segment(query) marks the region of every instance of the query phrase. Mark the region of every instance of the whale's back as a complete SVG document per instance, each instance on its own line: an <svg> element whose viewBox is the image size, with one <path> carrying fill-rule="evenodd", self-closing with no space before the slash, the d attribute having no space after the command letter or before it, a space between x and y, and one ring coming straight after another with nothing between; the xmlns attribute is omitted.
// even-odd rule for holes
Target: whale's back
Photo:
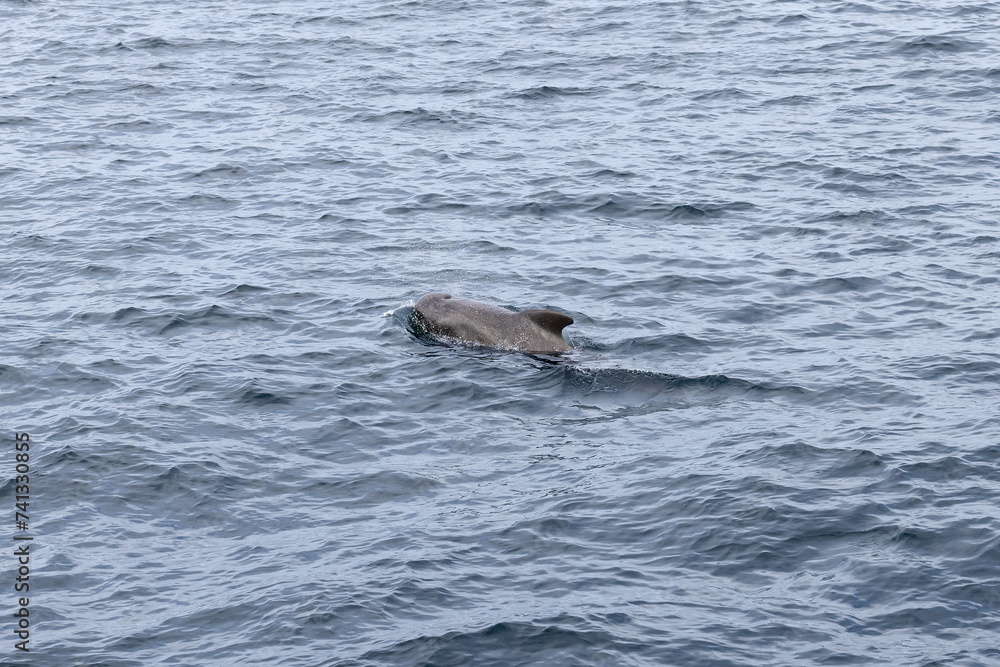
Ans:
<svg viewBox="0 0 1000 667"><path fill-rule="evenodd" d="M432 293L420 298L413 309L427 330L433 334L468 343L535 353L547 353L567 351L571 348L562 335L562 330L573 322L572 318L562 313L549 310L528 310L520 312L513 312L485 303L463 299L457 299L446 293Z"/></svg>

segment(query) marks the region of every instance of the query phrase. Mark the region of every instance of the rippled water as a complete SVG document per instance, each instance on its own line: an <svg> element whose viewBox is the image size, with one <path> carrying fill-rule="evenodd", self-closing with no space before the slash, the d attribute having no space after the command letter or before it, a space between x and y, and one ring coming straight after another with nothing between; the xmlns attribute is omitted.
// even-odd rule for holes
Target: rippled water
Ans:
<svg viewBox="0 0 1000 667"><path fill-rule="evenodd" d="M12 620L3 624L5 664L555 665L1000 664L1000 288L1000 34L997 2L518 2L53 3L4 1L0 7L0 232L5 258L0 267L0 416L8 444L2 499L13 515L13 432L30 432L33 441L31 654L13 650ZM577 320L566 332L576 350L557 358L439 345L410 326L413 301L434 290L514 308L557 308ZM6 557L7 587L17 565Z"/></svg>

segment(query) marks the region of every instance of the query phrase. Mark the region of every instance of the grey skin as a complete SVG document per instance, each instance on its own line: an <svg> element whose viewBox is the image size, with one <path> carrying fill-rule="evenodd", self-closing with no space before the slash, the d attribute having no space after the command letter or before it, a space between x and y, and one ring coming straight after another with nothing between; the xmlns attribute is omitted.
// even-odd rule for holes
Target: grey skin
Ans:
<svg viewBox="0 0 1000 667"><path fill-rule="evenodd" d="M572 349L562 335L562 330L574 322L572 318L559 312L548 310L527 310L515 313L495 306L470 300L453 298L449 293L430 293L419 299L414 309L421 323L430 333L468 343L538 354L562 352Z"/></svg>

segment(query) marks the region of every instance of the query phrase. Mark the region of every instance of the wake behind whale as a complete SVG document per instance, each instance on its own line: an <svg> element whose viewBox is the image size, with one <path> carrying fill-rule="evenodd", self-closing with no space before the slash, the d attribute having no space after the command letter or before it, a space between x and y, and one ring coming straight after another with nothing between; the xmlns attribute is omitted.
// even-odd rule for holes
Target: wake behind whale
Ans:
<svg viewBox="0 0 1000 667"><path fill-rule="evenodd" d="M693 377L657 371L608 366L606 355L599 352L619 347L623 344L610 347L597 344L583 337L573 355L528 353L524 360L541 372L525 379L535 390L550 389L570 398L577 407L613 413L646 413L690 405L738 399L765 399L808 393L801 388L794 386L770 386L718 373ZM514 347L469 343L468 338L442 335L428 329L426 322L413 307L403 307L388 313L414 337L426 345L455 347L481 359L494 359L512 352L525 352ZM503 313L517 315L509 310Z"/></svg>

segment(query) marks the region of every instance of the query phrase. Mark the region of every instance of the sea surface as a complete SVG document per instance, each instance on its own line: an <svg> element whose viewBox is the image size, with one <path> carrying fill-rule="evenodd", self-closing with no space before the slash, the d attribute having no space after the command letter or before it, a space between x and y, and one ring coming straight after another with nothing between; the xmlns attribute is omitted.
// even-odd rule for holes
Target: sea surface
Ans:
<svg viewBox="0 0 1000 667"><path fill-rule="evenodd" d="M0 509L7 527L0 553L0 662L4 665L395 666L1000 665L1000 5L996 2L460 0L72 2L0 0ZM545 357L441 343L413 326L414 300L435 290L512 309L552 308L573 316L570 353ZM30 654L16 649L15 536L31 536ZM30 433L30 521L16 528L15 434Z"/></svg>

